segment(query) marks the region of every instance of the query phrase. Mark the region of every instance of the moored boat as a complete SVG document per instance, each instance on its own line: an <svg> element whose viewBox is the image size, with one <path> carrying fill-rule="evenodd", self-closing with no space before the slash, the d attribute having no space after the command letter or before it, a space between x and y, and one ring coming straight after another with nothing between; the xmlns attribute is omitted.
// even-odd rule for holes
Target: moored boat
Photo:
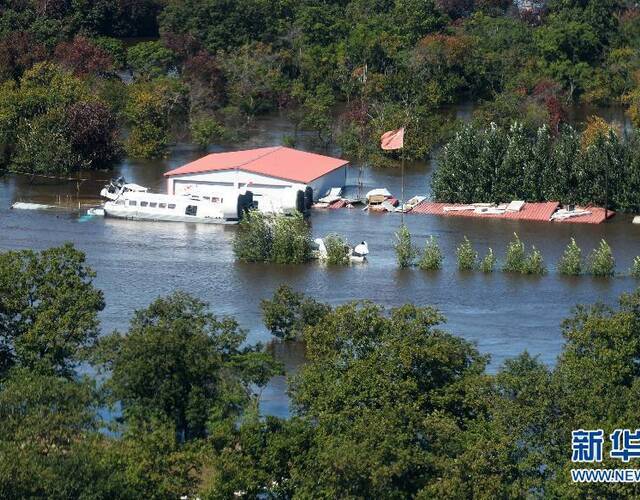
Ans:
<svg viewBox="0 0 640 500"><path fill-rule="evenodd" d="M253 197L251 191L225 190L217 194L201 195L173 195L150 193L146 187L127 183L121 178L111 182L101 192L101 196L107 199L102 208L106 217L112 217L136 220L233 224L239 221L244 211L250 209L253 204Z"/></svg>

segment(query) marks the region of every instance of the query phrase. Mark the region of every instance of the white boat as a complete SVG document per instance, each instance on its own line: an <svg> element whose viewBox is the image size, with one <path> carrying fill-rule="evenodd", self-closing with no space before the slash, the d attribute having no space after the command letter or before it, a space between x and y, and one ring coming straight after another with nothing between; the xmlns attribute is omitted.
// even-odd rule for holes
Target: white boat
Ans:
<svg viewBox="0 0 640 500"><path fill-rule="evenodd" d="M195 195L173 195L150 193L147 188L134 184L128 184L121 178L104 187L100 194L107 200L102 208L105 216L110 217L139 220L231 224L237 223L242 216L243 212L251 208L253 204L253 197L251 191L225 190L215 195L211 194L207 196Z"/></svg>

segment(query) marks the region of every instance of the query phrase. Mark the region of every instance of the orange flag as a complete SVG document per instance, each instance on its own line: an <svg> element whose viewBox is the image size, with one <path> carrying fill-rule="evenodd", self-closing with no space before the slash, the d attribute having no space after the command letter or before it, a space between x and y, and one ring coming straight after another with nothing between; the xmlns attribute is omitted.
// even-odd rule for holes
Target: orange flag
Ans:
<svg viewBox="0 0 640 500"><path fill-rule="evenodd" d="M404 144L404 134L405 130L404 127L399 129L386 132L381 136L381 148L384 150L394 150L403 148Z"/></svg>

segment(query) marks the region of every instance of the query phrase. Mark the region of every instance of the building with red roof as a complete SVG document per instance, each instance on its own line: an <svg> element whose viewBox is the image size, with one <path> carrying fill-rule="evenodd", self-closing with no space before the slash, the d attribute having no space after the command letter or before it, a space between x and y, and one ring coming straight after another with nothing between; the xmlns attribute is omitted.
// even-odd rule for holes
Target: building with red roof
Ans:
<svg viewBox="0 0 640 500"><path fill-rule="evenodd" d="M280 146L210 154L166 173L169 194L206 194L226 188L239 189L245 187L253 192L255 196L275 196L285 188L307 191L311 190L313 199L320 197L332 187L341 187L345 185L348 164L345 160Z"/></svg>

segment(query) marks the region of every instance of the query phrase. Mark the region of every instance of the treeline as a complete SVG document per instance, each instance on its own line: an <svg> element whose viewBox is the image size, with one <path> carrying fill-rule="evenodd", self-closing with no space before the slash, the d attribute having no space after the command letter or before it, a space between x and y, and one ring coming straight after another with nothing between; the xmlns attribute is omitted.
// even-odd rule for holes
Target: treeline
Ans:
<svg viewBox="0 0 640 500"><path fill-rule="evenodd" d="M236 138L258 114L285 109L297 130L311 130L321 145L338 142L347 158L383 165L395 158L394 153L381 153L376 145L381 132L407 124L411 133L404 152L407 158L424 158L435 144L451 134L454 122L441 112L446 105L471 100L481 103L475 117L483 126L492 121L503 124L518 118L535 129L545 123L554 131L567 119L566 104L580 100L597 104L625 103L634 122L639 123L640 90L637 83L640 11L636 5L619 0L548 1L546 7L520 11L508 0L402 0L375 3L363 0L328 0L323 2L279 0L147 0L76 2L59 1L7 0L0 7L0 156L3 168L28 169L30 164L47 165L52 173L81 168L100 168L116 161L118 149L109 142L99 161L80 150L70 118L53 111L59 104L43 102L13 110L12 103L39 74L40 98L61 78L74 88L73 102L88 102L79 89L88 86L91 106L102 106L99 121L116 130L129 156L151 158L167 155L169 144L189 132L192 140L204 148L213 142ZM81 136L83 149L105 145L106 137ZM52 143L52 153L41 145ZM295 145L295 134L286 141Z"/></svg>
<svg viewBox="0 0 640 500"><path fill-rule="evenodd" d="M282 368L259 346L245 345L246 334L233 318L215 316L203 302L179 291L134 313L127 331L99 336L98 312L106 305L81 252L68 245L39 252L17 251L0 254L0 494L4 498L176 498L184 496L207 498L407 498L627 496L629 485L571 483L571 431L583 428L633 428L637 420L636 392L640 379L640 293L622 295L619 307L581 306L561 326L566 345L552 369L526 353L506 362L494 375L486 372L488 360L473 344L440 328L445 318L433 308L406 305L388 310L370 302L354 302L331 308L284 286L262 304L266 327L278 338L305 340L306 364L289 380L292 418L260 417L256 391ZM78 373L79 364L89 362L100 372L100 383ZM601 468L620 466L605 451ZM103 420L105 405L116 411L114 419Z"/></svg>
<svg viewBox="0 0 640 500"><path fill-rule="evenodd" d="M488 129L470 124L462 128L443 149L438 168L434 173L432 183L433 195L438 201L464 203L483 202L504 203L512 200L541 201L558 201L565 204L598 205L625 212L638 212L640 208L640 134L635 130L622 137L601 119L592 118L582 133L569 126L562 126L556 136L547 126L531 131L516 121L509 129L492 124Z"/></svg>

